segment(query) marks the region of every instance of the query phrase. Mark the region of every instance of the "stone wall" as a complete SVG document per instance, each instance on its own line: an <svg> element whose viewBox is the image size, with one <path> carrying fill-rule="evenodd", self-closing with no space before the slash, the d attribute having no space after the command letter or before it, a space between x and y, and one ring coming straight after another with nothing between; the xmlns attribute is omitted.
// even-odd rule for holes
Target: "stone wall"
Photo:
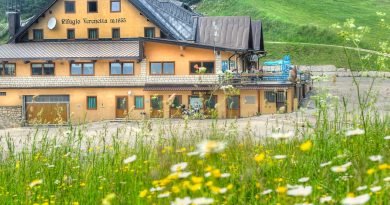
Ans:
<svg viewBox="0 0 390 205"><path fill-rule="evenodd" d="M0 129L14 127L18 127L22 125L22 107L20 106L0 106Z"/></svg>

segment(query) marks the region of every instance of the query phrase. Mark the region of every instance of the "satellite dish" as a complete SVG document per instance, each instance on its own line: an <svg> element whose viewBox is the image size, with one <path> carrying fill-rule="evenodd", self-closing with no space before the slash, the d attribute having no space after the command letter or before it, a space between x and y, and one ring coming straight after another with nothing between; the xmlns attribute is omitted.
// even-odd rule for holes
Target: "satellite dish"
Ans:
<svg viewBox="0 0 390 205"><path fill-rule="evenodd" d="M48 29L52 30L56 27L57 21L55 17L52 17L48 22Z"/></svg>

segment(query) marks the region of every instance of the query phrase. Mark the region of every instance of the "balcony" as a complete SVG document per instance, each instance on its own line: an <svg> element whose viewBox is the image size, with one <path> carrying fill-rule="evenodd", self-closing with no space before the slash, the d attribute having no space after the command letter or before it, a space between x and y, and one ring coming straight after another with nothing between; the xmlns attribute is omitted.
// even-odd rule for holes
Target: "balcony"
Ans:
<svg viewBox="0 0 390 205"><path fill-rule="evenodd" d="M240 73L242 74L237 73L227 74L219 76L219 83L223 84L236 85L255 85L269 83L286 82L290 82L289 77L289 73L281 72L275 72L271 73ZM297 76L296 82L307 82L311 80L311 77L309 73L307 73L299 72Z"/></svg>

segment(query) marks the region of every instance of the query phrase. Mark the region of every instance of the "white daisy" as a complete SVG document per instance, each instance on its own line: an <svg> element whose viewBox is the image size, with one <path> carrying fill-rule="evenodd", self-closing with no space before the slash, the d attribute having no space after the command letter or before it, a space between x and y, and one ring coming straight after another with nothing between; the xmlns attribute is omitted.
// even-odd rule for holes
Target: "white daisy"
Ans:
<svg viewBox="0 0 390 205"><path fill-rule="evenodd" d="M331 167L331 170L334 172L338 173L342 172L346 172L348 169L352 164L353 163L349 162L345 164L344 165Z"/></svg>
<svg viewBox="0 0 390 205"><path fill-rule="evenodd" d="M260 194L262 195L266 195L269 194L273 192L272 189L268 189L264 191Z"/></svg>
<svg viewBox="0 0 390 205"><path fill-rule="evenodd" d="M227 178L231 176L231 174L229 173L223 173L222 175L221 173L221 178Z"/></svg>
<svg viewBox="0 0 390 205"><path fill-rule="evenodd" d="M370 195L368 194L364 194L356 197L348 197L342 200L341 203L344 205L362 205L366 203L370 200Z"/></svg>
<svg viewBox="0 0 390 205"><path fill-rule="evenodd" d="M365 131L361 129L357 129L353 130L350 130L345 133L346 136L348 137L352 136L356 136L365 134Z"/></svg>
<svg viewBox="0 0 390 205"><path fill-rule="evenodd" d="M273 156L274 159L278 159L278 160L287 158L287 156L285 155L277 155Z"/></svg>
<svg viewBox="0 0 390 205"><path fill-rule="evenodd" d="M327 196L325 197L321 197L320 200L321 205L322 203L331 202L333 200L331 196Z"/></svg>
<svg viewBox="0 0 390 205"><path fill-rule="evenodd" d="M178 175L179 178L183 179L188 177L193 173L191 172L179 172Z"/></svg>
<svg viewBox="0 0 390 205"><path fill-rule="evenodd" d="M29 184L30 188L31 188L35 186L39 185L43 183L43 180L41 179L36 179L38 180L34 180Z"/></svg>
<svg viewBox="0 0 390 205"><path fill-rule="evenodd" d="M204 141L197 146L198 148L197 152L198 152L201 157L203 157L207 154L212 153L217 153L221 152L225 149L226 145L226 143L224 142L215 141L211 140L208 140Z"/></svg>
<svg viewBox="0 0 390 205"><path fill-rule="evenodd" d="M374 156L370 156L369 159L372 161L377 162L375 161L380 162L381 162L383 158L381 155L372 155Z"/></svg>
<svg viewBox="0 0 390 205"><path fill-rule="evenodd" d="M164 187L154 187L156 188L152 188L151 187L150 192L157 192L161 191L165 189Z"/></svg>
<svg viewBox="0 0 390 205"><path fill-rule="evenodd" d="M193 152L191 152L187 153L187 156L194 156L199 155L199 152L195 151Z"/></svg>
<svg viewBox="0 0 390 205"><path fill-rule="evenodd" d="M358 186L356 190L358 191L362 191L367 189L369 187L365 186L359 186L359 188Z"/></svg>
<svg viewBox="0 0 390 205"><path fill-rule="evenodd" d="M206 198L202 197L203 198L196 198L192 200L192 204L197 205L207 205L212 204L214 203L214 199L210 198Z"/></svg>
<svg viewBox="0 0 390 205"><path fill-rule="evenodd" d="M281 139L281 140L284 139L288 139L294 137L295 135L294 131L290 131L286 133L275 133L271 134L271 136L270 137L278 140Z"/></svg>
<svg viewBox="0 0 390 205"><path fill-rule="evenodd" d="M165 192L156 196L158 197L156 198L166 198L170 196L170 192Z"/></svg>
<svg viewBox="0 0 390 205"><path fill-rule="evenodd" d="M383 179L385 182L390 182L390 177L387 177Z"/></svg>
<svg viewBox="0 0 390 205"><path fill-rule="evenodd" d="M374 186L376 187L372 187L370 188L371 192L372 192L374 193L379 191L383 188L380 186Z"/></svg>
<svg viewBox="0 0 390 205"><path fill-rule="evenodd" d="M320 167L324 167L332 164L332 161L328 161L330 162L327 162L320 164Z"/></svg>
<svg viewBox="0 0 390 205"><path fill-rule="evenodd" d="M309 181L311 179L308 177L304 177L299 179L298 178L298 182L304 183Z"/></svg>
<svg viewBox="0 0 390 205"><path fill-rule="evenodd" d="M390 136L385 136L384 139L386 140L390 140Z"/></svg>
<svg viewBox="0 0 390 205"><path fill-rule="evenodd" d="M207 172L206 174L205 172L205 177L207 178L211 176L211 172Z"/></svg>
<svg viewBox="0 0 390 205"><path fill-rule="evenodd" d="M171 167L171 172L173 172L173 173L185 170L188 165L188 163L186 162L182 162L177 164L176 164L172 166Z"/></svg>
<svg viewBox="0 0 390 205"><path fill-rule="evenodd" d="M136 155L133 155L129 157L124 160L123 161L124 164L128 164L133 162L137 159Z"/></svg>
<svg viewBox="0 0 390 205"><path fill-rule="evenodd" d="M176 198L175 201L171 202L171 205L189 205L193 202L192 201L190 197L186 197L184 198Z"/></svg>
<svg viewBox="0 0 390 205"><path fill-rule="evenodd" d="M311 186L303 187L305 186L301 186L294 189L291 189L287 191L287 195L292 196L305 196L303 197L309 196L312 192L312 188Z"/></svg>
<svg viewBox="0 0 390 205"><path fill-rule="evenodd" d="M229 190L226 188L221 188L219 191L219 193L223 194L227 192Z"/></svg>

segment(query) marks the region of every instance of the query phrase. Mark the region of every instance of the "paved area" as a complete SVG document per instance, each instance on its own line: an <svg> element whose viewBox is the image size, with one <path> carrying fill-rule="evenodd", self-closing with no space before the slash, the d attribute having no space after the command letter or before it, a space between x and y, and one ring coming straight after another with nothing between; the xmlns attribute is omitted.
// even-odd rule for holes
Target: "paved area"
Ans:
<svg viewBox="0 0 390 205"><path fill-rule="evenodd" d="M141 137L152 142L157 139L163 139L173 136L182 137L189 133L195 134L201 137L207 138L213 124L213 120L196 120L188 121L187 125L184 120L153 120L150 125L146 125L142 122L131 121L129 122L100 122L74 127L75 129L84 131L87 137L82 140L86 143L108 143L112 140L112 136L116 136L125 142L133 145L137 139ZM314 115L315 107L313 101L308 100L307 104L307 108L302 111L294 113L277 115L267 115L235 120L219 120L216 124L226 136L233 131L237 129L239 134L250 132L256 139L260 139L271 134L273 132L286 132L297 128L302 129L306 129L306 122L315 123L315 119ZM9 142L14 143L16 149L20 150L23 146L31 144L34 139L39 141L46 137L54 140L59 143L63 140L69 131L69 127L23 127L21 128L13 128L0 130L0 147L7 149ZM358 104L356 88L353 84L352 78L336 78L335 80L331 79L327 82L315 83L315 92L320 92L326 90L344 100L348 103L348 110L352 111L355 110ZM372 90L376 97L377 101L375 105L383 116L390 113L390 79L376 79ZM362 95L367 92L372 82L371 78L359 78ZM147 133L147 139L139 134Z"/></svg>

